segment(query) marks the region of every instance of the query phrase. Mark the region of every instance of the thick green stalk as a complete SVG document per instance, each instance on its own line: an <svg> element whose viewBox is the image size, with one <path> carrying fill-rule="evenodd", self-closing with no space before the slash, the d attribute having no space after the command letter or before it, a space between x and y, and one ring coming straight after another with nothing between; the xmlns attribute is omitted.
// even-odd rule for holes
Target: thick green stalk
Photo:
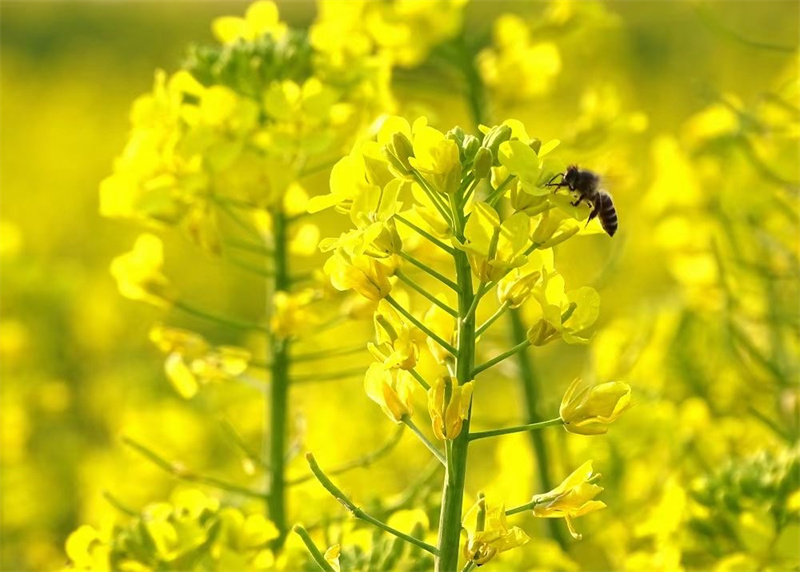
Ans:
<svg viewBox="0 0 800 572"><path fill-rule="evenodd" d="M270 519L278 528L279 536L275 541L275 547L281 547L287 534L286 495L285 484L286 446L288 435L287 421L289 384L289 343L287 339L275 336L271 336L271 355L270 414L267 426L269 433L264 441L268 443L269 475L269 495L267 501ZM287 255L287 220L279 204L273 211L274 239L274 252L273 257L274 277L273 288L269 296L274 296L277 292L289 290L290 284Z"/></svg>
<svg viewBox="0 0 800 572"><path fill-rule="evenodd" d="M470 415L463 423L460 434L454 439L448 450L448 469L444 481L439 527L438 547L439 553L435 566L437 572L458 572L462 509L466 472L471 410L470 405ZM456 376L460 385L471 381L471 372L474 366L475 344L475 317L473 312L466 320L459 320L458 331L458 344L456 362ZM466 254L458 250L454 255L459 289L458 309L460 317L468 316L474 298L471 271ZM453 213L462 218L463 213ZM464 225L458 225L458 232ZM463 236L458 236L459 240L463 240Z"/></svg>
<svg viewBox="0 0 800 572"><path fill-rule="evenodd" d="M540 399L538 381L530 356L526 349L517 354L519 373L518 379L523 388L524 398L523 403L526 421L530 423L536 423L544 420L537 408ZM544 434L539 431L531 431L529 434L536 458L539 481L539 490L548 491L554 488L549 472L549 456ZM519 310L510 310L509 315L510 326L513 343L527 339L527 332L521 314ZM545 519L551 536L564 550L568 550L568 543L563 531L556 519Z"/></svg>

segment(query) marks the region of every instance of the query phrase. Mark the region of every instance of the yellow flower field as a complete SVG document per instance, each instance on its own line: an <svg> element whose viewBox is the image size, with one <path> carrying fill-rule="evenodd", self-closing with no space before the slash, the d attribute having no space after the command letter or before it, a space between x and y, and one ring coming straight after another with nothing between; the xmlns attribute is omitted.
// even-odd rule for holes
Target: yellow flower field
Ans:
<svg viewBox="0 0 800 572"><path fill-rule="evenodd" d="M800 6L796 1L396 0L89 2L7 0L0 6L0 301L0 570L276 570L469 572L474 570L787 571L800 568Z"/></svg>

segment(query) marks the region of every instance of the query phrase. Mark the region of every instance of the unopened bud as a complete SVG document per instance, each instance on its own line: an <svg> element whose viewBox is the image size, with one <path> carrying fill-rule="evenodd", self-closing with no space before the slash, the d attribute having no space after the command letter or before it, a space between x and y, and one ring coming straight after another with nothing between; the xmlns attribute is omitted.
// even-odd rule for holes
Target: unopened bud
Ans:
<svg viewBox="0 0 800 572"><path fill-rule="evenodd" d="M408 158L414 155L412 143L404 133L400 132L397 132L392 135L392 145L394 153L397 158L408 171L411 167Z"/></svg>
<svg viewBox="0 0 800 572"><path fill-rule="evenodd" d="M537 155L538 156L539 151L540 151L542 144L541 140L535 138L530 141L529 146Z"/></svg>
<svg viewBox="0 0 800 572"><path fill-rule="evenodd" d="M542 346L558 338L558 332L550 323L543 319L540 319L537 323L532 326L527 332L528 341L535 346Z"/></svg>
<svg viewBox="0 0 800 572"><path fill-rule="evenodd" d="M463 142L465 138L465 134L462 128L457 126L449 130L446 134L446 138L454 141L461 147Z"/></svg>
<svg viewBox="0 0 800 572"><path fill-rule="evenodd" d="M484 147L480 147L475 155L473 165L473 169L475 180L480 180L489 176L493 161L492 152Z"/></svg>
<svg viewBox="0 0 800 572"><path fill-rule="evenodd" d="M464 158L466 162L472 161L480 147L480 142L476 136L470 135L466 135L463 140L462 147Z"/></svg>
<svg viewBox="0 0 800 572"><path fill-rule="evenodd" d="M490 150L496 162L495 166L500 164L498 160L499 155L498 152L500 144L509 140L512 134L511 128L507 125L500 125L493 128L485 135L482 146Z"/></svg>

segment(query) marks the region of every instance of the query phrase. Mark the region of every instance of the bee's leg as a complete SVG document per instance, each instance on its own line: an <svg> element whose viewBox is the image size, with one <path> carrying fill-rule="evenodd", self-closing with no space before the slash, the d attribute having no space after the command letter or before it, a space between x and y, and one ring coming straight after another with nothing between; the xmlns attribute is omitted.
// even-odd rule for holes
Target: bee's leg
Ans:
<svg viewBox="0 0 800 572"><path fill-rule="evenodd" d="M599 211L595 208L597 207L593 208L587 220L586 226L597 216Z"/></svg>
<svg viewBox="0 0 800 572"><path fill-rule="evenodd" d="M556 192L563 186L565 186L563 179L563 173L557 173L552 176L544 186L547 187L555 187L554 193ZM553 182L558 176L562 176L562 180L557 183Z"/></svg>
<svg viewBox="0 0 800 572"><path fill-rule="evenodd" d="M573 206L577 206L581 203L584 198L584 196L582 195L580 196L579 196L577 200L571 202L570 204Z"/></svg>

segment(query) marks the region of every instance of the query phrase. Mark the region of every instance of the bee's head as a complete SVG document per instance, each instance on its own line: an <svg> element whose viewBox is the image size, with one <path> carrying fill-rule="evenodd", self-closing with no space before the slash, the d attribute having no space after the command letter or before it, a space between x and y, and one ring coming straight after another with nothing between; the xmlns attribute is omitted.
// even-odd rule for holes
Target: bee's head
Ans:
<svg viewBox="0 0 800 572"><path fill-rule="evenodd" d="M569 165L566 170L563 178L565 183L571 186L573 182L575 182L577 178L578 174L578 169L577 165Z"/></svg>

